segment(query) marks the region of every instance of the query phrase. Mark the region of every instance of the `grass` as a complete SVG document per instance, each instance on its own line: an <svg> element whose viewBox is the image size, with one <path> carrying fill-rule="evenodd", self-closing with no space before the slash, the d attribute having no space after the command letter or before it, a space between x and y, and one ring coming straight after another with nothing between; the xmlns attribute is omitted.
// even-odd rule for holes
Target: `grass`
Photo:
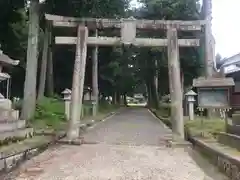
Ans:
<svg viewBox="0 0 240 180"><path fill-rule="evenodd" d="M38 102L36 109L35 116L30 120L29 125L35 129L35 130L39 130L58 131L65 130L67 126L67 122L64 111L64 102L62 99L54 98L44 98ZM109 113L117 109L119 107L117 106L111 105L107 103L100 103L99 107L99 111L97 115L97 116L94 117L89 115L85 115L82 120L87 120L91 119L98 120L102 119Z"/></svg>
<svg viewBox="0 0 240 180"><path fill-rule="evenodd" d="M196 117L194 121L185 121L185 126L188 131L191 134L189 135L196 136L210 139L215 138L216 138L216 134L220 132L224 132L225 130L225 124L224 120L218 118L208 119L204 119L197 117Z"/></svg>
<svg viewBox="0 0 240 180"><path fill-rule="evenodd" d="M64 101L60 100L62 99L50 98L42 98L38 103L36 107L36 109L34 117L30 122L30 126L34 127L34 129L46 129L55 130L57 131L63 129L64 125L66 124L66 120L64 112Z"/></svg>
<svg viewBox="0 0 240 180"><path fill-rule="evenodd" d="M189 121L187 117L184 118L185 124L185 131L191 135L191 136L195 136L209 139L216 138L216 134L220 132L224 132L225 130L225 121L219 118L207 119L204 117L202 117L196 116L194 121ZM154 109L153 111L167 126L171 128L172 126L172 124L169 117L170 117L170 105L168 104L161 104L159 109L157 110Z"/></svg>

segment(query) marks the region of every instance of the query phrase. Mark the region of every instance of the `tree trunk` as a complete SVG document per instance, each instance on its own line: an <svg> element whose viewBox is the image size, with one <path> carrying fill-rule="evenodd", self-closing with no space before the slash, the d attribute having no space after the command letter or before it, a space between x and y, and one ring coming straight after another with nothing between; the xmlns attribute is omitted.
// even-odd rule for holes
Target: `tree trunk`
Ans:
<svg viewBox="0 0 240 180"><path fill-rule="evenodd" d="M127 104L127 94L125 92L123 96L124 101L124 105L127 106L128 102Z"/></svg>
<svg viewBox="0 0 240 180"><path fill-rule="evenodd" d="M49 40L49 35L48 24L46 24L44 36L44 41L42 57L41 67L40 80L39 88L38 93L38 100L39 100L44 97L45 87L46 78L47 62L48 56Z"/></svg>
<svg viewBox="0 0 240 180"><path fill-rule="evenodd" d="M147 91L148 99L148 106L151 107L152 103L152 96L150 83L147 81L146 82Z"/></svg>
<svg viewBox="0 0 240 180"><path fill-rule="evenodd" d="M152 103L154 108L157 109L159 108L159 104L158 99L159 101L158 93L157 89L155 85L155 80L154 76L150 79L152 79L151 84L152 89L151 87L152 93Z"/></svg>
<svg viewBox="0 0 240 180"><path fill-rule="evenodd" d="M116 105L117 103L117 93L118 92L114 91L113 96L113 104Z"/></svg>
<svg viewBox="0 0 240 180"><path fill-rule="evenodd" d="M211 78L213 75L213 67L215 56L215 49L214 39L212 33L212 26L211 22L212 18L212 0L203 0L203 11L202 15L204 19L205 21L206 19L205 32L205 54L204 52L205 58L204 56L205 62L205 77L207 78ZM207 115L210 120L214 113L212 109L208 109L207 111Z"/></svg>
<svg viewBox="0 0 240 180"><path fill-rule="evenodd" d="M53 52L52 54L53 49L52 34L52 27L48 28L51 29L49 33L49 41L50 45L49 46L48 53L47 70L47 96L50 97L54 95L54 82L53 65L53 60L52 56Z"/></svg>
<svg viewBox="0 0 240 180"><path fill-rule="evenodd" d="M37 75L38 55L38 47L39 27L39 1L37 0L33 0L30 2L29 15L29 25L28 40L27 59L26 68L26 72L24 86L24 94L22 111L21 118L27 120L33 117L35 111L36 103L36 83Z"/></svg>
<svg viewBox="0 0 240 180"><path fill-rule="evenodd" d="M92 85L93 95L96 105L95 103L96 108L95 106L95 111L93 113L94 117L98 112L98 96L99 92L98 87L98 48L99 47L95 46L92 53ZM97 37L98 36L98 32L96 28L95 36Z"/></svg>
<svg viewBox="0 0 240 180"><path fill-rule="evenodd" d="M156 90L158 93L158 62L159 61L155 60L155 66L156 70L155 79L155 84Z"/></svg>
<svg viewBox="0 0 240 180"><path fill-rule="evenodd" d="M121 96L119 92L116 92L116 101L117 103L115 104L120 104L121 98Z"/></svg>

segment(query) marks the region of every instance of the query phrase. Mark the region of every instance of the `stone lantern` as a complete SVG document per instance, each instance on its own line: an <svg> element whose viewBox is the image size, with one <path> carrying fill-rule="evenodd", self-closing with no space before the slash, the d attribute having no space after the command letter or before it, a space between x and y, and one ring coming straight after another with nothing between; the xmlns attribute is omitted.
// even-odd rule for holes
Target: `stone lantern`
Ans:
<svg viewBox="0 0 240 180"><path fill-rule="evenodd" d="M71 90L66 88L62 93L63 94L63 98L65 103L65 114L68 121L70 118L70 110L71 96L72 91Z"/></svg>
<svg viewBox="0 0 240 180"><path fill-rule="evenodd" d="M192 90L188 91L185 95L188 103L189 113L189 120L194 120L194 107L195 97L197 94Z"/></svg>

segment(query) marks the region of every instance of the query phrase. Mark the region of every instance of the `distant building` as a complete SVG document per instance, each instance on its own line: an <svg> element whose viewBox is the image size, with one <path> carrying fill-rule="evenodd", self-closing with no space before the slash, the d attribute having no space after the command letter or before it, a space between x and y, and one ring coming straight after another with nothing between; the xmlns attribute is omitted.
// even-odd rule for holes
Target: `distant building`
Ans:
<svg viewBox="0 0 240 180"><path fill-rule="evenodd" d="M234 79L235 85L233 89L232 88L231 103L232 107L239 109L240 107L240 53L238 54L237 54L228 58L224 59L223 60L219 62L218 67L219 67L219 71L223 76L227 77L231 77Z"/></svg>

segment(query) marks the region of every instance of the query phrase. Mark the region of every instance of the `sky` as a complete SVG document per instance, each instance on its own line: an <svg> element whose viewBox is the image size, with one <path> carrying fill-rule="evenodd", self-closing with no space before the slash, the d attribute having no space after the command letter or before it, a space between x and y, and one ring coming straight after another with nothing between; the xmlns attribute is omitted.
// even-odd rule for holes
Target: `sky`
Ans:
<svg viewBox="0 0 240 180"><path fill-rule="evenodd" d="M229 57L235 54L240 53L240 21L239 23L240 17L240 0L213 0L213 18L212 22L213 26L212 25L213 32L216 42L216 53L220 53L222 57Z"/></svg>
<svg viewBox="0 0 240 180"><path fill-rule="evenodd" d="M213 5L212 14L213 17L212 22L212 28L213 34L215 38L216 44L216 48L215 52L220 53L222 57L229 57L238 53L240 53L240 0L212 0ZM139 4L135 2L137 1L136 0L132 0L132 6L139 6Z"/></svg>

